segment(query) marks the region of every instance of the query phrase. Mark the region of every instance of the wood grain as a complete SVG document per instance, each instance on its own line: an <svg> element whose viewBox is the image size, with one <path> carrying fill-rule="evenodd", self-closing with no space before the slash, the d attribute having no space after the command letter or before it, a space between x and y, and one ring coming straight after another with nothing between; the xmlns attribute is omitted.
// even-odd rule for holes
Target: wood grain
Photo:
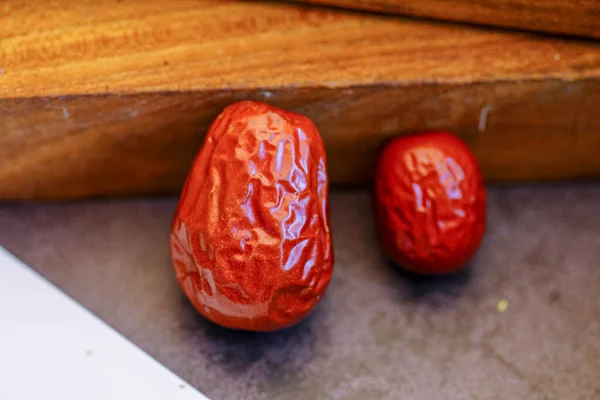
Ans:
<svg viewBox="0 0 600 400"><path fill-rule="evenodd" d="M600 177L600 47L593 43L551 39L518 33L509 33L285 4L251 2L183 0L134 2L77 0L62 8L63 1L7 0L0 18L0 143L0 199L51 199L91 196L177 192L210 122L226 104L243 99L258 99L308 115L319 126L328 150L330 175L334 184L367 184L378 149L386 139L416 130L448 129L462 136L475 151L489 180L510 181Z"/></svg>
<svg viewBox="0 0 600 400"><path fill-rule="evenodd" d="M304 2L364 10L461 22L527 30L588 37L600 39L600 1L596 0L420 0L416 1L396 0L297 0Z"/></svg>

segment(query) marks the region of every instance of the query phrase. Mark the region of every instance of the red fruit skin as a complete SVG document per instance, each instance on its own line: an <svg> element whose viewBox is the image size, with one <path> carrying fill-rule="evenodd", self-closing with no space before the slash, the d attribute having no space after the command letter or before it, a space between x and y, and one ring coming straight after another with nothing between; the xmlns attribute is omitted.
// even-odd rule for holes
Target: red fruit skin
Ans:
<svg viewBox="0 0 600 400"><path fill-rule="evenodd" d="M396 138L385 146L378 160L375 173L374 206L377 233L388 256L400 266L414 272L424 274L444 274L458 271L470 260L480 245L484 234L486 222L486 192L482 175L474 155L458 137L445 132L431 132Z"/></svg>
<svg viewBox="0 0 600 400"><path fill-rule="evenodd" d="M178 280L190 301L204 317L222 326L239 330L270 331L291 326L306 317L323 295L330 279L334 262L329 222L328 183L324 145L316 128L308 118L260 102L244 101L228 106L214 121L194 162L184 187L174 219L170 238L172 259Z"/></svg>

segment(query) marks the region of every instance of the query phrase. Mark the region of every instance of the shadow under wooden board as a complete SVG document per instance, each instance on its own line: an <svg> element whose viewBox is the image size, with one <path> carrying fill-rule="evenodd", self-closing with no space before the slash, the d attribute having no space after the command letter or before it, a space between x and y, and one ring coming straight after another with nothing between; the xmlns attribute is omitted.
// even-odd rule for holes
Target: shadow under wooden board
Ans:
<svg viewBox="0 0 600 400"><path fill-rule="evenodd" d="M396 0L296 0L296 1L342 7L354 9L430 18L466 23L479 24L527 30L588 37L600 39L600 1L594 0L420 0L416 1Z"/></svg>
<svg viewBox="0 0 600 400"><path fill-rule="evenodd" d="M224 106L241 99L256 99L308 115L319 128L328 150L330 178L334 184L367 185L378 149L386 139L418 130L448 129L462 136L475 152L489 181L515 181L600 177L600 48L597 44L476 28L275 2L156 0L141 2L99 1L73 1L67 8L61 0L7 0L0 17L0 199L54 199L93 196L177 192L210 122Z"/></svg>

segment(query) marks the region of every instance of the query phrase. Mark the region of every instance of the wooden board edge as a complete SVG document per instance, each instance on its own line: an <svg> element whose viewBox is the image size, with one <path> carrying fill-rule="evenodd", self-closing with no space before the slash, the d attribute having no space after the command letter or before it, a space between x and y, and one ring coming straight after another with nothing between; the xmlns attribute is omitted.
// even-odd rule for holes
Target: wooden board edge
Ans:
<svg viewBox="0 0 600 400"><path fill-rule="evenodd" d="M260 100L307 115L316 123L325 141L328 153L330 178L333 185L368 185L373 165L380 147L389 138L419 130L448 130L461 136L477 155L485 175L489 182L516 182L600 177L600 119L596 116L600 106L600 79L588 78L569 81L559 79L478 83L424 83L405 86L373 85L339 88L292 88L147 93L131 95L116 94L43 98L0 99L0 199L9 200L35 199L64 199L99 196L175 193L179 190L192 160L212 119L228 104L245 99Z"/></svg>

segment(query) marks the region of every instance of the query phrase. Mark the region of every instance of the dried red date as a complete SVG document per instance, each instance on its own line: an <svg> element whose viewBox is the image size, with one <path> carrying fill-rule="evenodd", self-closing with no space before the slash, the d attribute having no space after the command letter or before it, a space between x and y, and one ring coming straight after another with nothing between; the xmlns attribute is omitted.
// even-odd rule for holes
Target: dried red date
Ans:
<svg viewBox="0 0 600 400"><path fill-rule="evenodd" d="M486 194L483 178L474 155L459 138L444 132L432 132L397 138L385 147L376 165L374 201L376 224L379 237L388 255L402 267L419 273L436 274L453 272L459 269L472 258L480 244L485 230L486 216Z"/></svg>
<svg viewBox="0 0 600 400"><path fill-rule="evenodd" d="M211 321L229 328L260 331L276 330L295 324L307 315L323 295L331 276L333 265L333 254L328 216L328 182L324 147L317 129L308 118L260 102L244 101L228 106L212 124L184 186L171 230L171 253L178 280L187 296L199 312Z"/></svg>

